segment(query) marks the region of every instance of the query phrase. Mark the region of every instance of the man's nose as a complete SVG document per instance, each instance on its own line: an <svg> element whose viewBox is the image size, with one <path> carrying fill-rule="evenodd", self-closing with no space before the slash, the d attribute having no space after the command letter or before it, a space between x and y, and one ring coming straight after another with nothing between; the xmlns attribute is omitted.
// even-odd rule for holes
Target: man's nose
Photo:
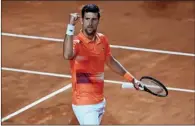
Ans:
<svg viewBox="0 0 195 126"><path fill-rule="evenodd" d="M90 20L89 23L90 27L92 24L92 20Z"/></svg>

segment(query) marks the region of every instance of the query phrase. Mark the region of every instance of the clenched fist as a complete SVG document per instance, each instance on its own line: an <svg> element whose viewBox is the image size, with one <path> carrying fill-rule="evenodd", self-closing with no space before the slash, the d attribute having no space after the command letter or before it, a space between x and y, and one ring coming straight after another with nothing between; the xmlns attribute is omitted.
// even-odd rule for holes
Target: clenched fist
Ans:
<svg viewBox="0 0 195 126"><path fill-rule="evenodd" d="M70 20L69 24L75 25L78 21L80 17L78 13L71 13L70 16Z"/></svg>

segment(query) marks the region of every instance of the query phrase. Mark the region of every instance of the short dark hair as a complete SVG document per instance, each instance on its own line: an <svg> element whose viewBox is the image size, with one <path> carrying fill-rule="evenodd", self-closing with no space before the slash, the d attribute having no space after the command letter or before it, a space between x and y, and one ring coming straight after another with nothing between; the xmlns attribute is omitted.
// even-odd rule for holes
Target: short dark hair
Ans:
<svg viewBox="0 0 195 126"><path fill-rule="evenodd" d="M82 13L81 11L82 14L82 18L84 18L84 16L85 12L89 12L98 13L98 20L100 17L100 10L98 6L94 4L89 4L85 5L82 9Z"/></svg>

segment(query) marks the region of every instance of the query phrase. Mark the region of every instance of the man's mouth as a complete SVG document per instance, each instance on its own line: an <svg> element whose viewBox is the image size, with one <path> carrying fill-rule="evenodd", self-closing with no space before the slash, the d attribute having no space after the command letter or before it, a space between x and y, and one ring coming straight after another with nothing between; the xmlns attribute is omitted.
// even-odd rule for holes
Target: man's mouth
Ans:
<svg viewBox="0 0 195 126"><path fill-rule="evenodd" d="M88 30L92 31L94 29L92 28L88 28Z"/></svg>

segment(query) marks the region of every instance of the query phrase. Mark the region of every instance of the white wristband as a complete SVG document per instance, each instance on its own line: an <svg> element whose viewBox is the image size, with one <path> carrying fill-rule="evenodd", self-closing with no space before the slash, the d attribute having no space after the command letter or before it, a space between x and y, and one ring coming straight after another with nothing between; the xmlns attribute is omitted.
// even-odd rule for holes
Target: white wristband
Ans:
<svg viewBox="0 0 195 126"><path fill-rule="evenodd" d="M70 24L69 25L68 23L67 28L66 34L69 35L74 35L75 27L74 25Z"/></svg>

